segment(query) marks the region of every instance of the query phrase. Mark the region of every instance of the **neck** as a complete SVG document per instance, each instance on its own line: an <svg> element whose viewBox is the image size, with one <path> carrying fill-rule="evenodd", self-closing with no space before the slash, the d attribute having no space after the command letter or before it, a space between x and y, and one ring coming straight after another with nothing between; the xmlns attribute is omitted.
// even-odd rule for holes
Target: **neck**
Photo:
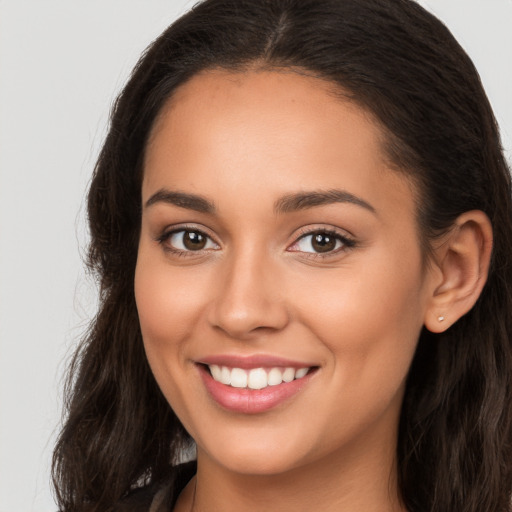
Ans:
<svg viewBox="0 0 512 512"><path fill-rule="evenodd" d="M268 512L296 512L316 510L331 512L362 510L366 512L406 512L398 497L395 456L395 445L375 446L366 439L364 446L340 453L331 453L322 459L279 474L265 475L253 475L234 472L219 464L199 449L198 454L198 471L196 477L190 484L176 510L180 512L238 512L242 510L248 512L264 510ZM367 453L361 458L361 448Z"/></svg>

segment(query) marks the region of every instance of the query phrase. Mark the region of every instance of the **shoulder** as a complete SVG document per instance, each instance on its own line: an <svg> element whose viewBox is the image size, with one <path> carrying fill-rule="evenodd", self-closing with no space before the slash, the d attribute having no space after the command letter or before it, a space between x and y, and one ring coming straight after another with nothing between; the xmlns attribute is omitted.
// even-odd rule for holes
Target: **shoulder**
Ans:
<svg viewBox="0 0 512 512"><path fill-rule="evenodd" d="M134 490L124 499L119 503L114 512L166 512L172 509L179 495L188 482L196 472L196 463L193 461L188 463L180 465L176 467L172 478L169 482L153 484L140 488Z"/></svg>
<svg viewBox="0 0 512 512"><path fill-rule="evenodd" d="M140 488L134 490L115 507L114 512L149 512L152 503L155 497L160 491L162 486L151 485Z"/></svg>

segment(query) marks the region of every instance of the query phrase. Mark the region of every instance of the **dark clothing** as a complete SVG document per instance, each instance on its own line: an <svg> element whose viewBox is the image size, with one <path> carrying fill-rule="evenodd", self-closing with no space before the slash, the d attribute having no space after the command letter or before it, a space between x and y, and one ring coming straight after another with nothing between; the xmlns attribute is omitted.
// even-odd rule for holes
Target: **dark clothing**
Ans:
<svg viewBox="0 0 512 512"><path fill-rule="evenodd" d="M153 484L133 491L116 507L115 512L171 512L181 492L196 472L196 461L192 461L176 467L176 472L174 481L166 484Z"/></svg>

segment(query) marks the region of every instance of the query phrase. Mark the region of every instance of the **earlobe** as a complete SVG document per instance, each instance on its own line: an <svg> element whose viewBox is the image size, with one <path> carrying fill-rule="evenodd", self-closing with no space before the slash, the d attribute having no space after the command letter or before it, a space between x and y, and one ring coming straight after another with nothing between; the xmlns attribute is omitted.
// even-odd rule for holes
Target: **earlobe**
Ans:
<svg viewBox="0 0 512 512"><path fill-rule="evenodd" d="M429 303L425 313L425 327L432 332L438 333L446 330L473 307L481 293L487 279L492 249L492 227L489 219L485 213L478 210L473 210L465 213L458 217L452 228L435 248L434 263L438 271L430 293Z"/></svg>

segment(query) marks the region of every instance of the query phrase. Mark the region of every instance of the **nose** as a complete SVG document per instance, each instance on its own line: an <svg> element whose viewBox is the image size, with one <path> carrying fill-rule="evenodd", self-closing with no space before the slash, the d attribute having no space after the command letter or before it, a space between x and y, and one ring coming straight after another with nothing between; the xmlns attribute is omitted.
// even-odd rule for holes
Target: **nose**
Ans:
<svg viewBox="0 0 512 512"><path fill-rule="evenodd" d="M242 340L263 334L281 330L288 324L289 318L285 298L279 277L280 273L273 262L257 253L243 255L239 257L235 256L229 261L224 262L224 267L217 277L218 286L209 310L208 319L211 326L221 330L231 338Z"/></svg>

